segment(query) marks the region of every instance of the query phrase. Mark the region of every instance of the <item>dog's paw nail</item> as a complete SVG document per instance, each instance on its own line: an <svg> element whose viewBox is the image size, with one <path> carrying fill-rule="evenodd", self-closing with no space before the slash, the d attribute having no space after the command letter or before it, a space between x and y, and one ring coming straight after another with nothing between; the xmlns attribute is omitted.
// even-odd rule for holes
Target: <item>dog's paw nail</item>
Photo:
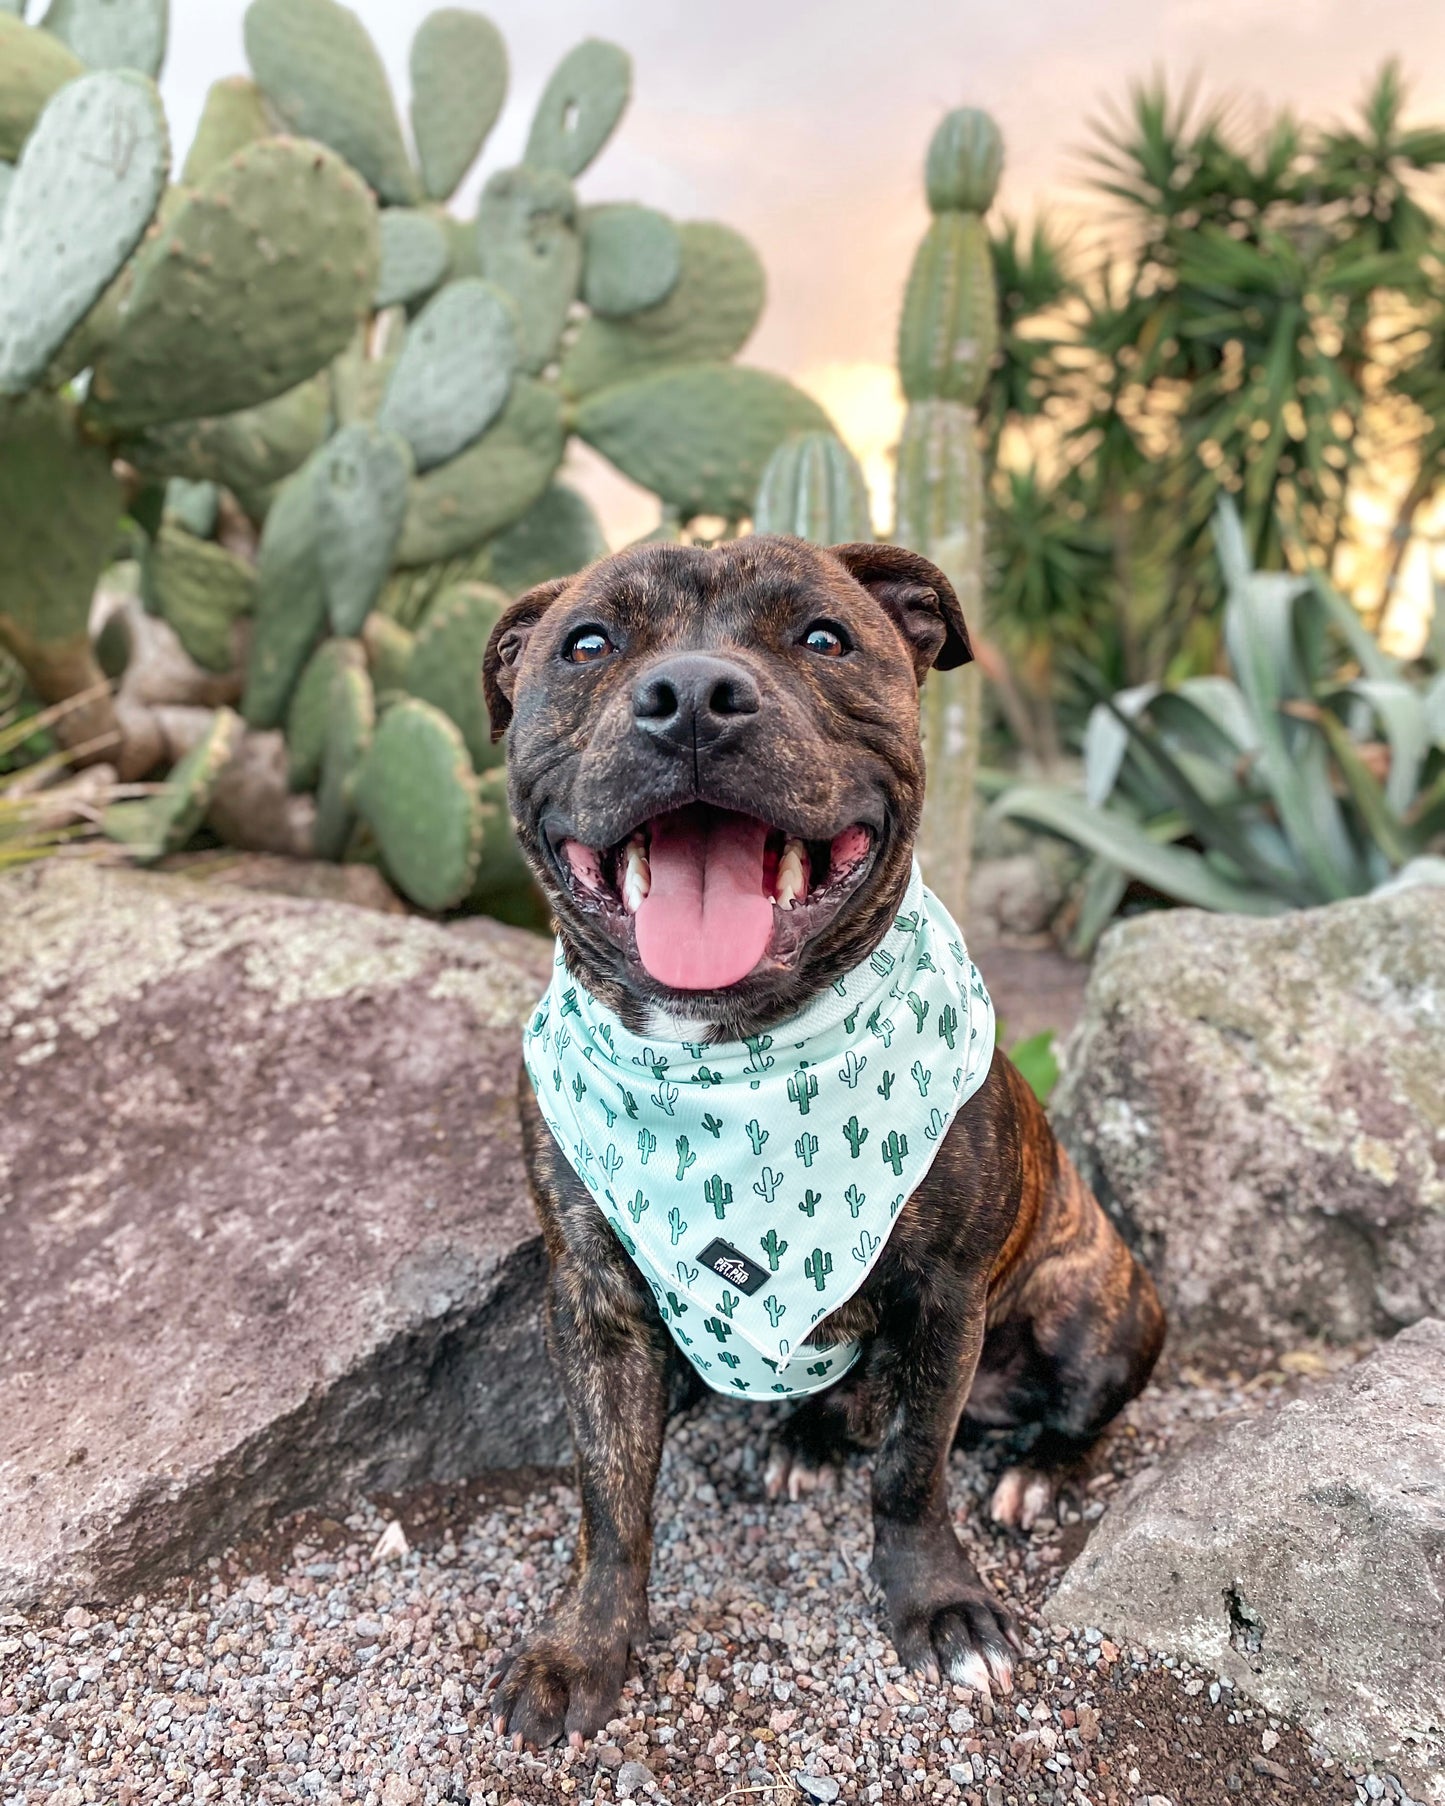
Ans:
<svg viewBox="0 0 1445 1806"><path fill-rule="evenodd" d="M584 1740L580 1731L574 1731L569 1735L568 1742L570 1747L575 1750L579 1751L583 1749L584 1745Z"/></svg>
<svg viewBox="0 0 1445 1806"><path fill-rule="evenodd" d="M1054 1485L1045 1475L1035 1474L1024 1487L1019 1516L1019 1525L1025 1530L1031 1530L1040 1519L1051 1514L1054 1504Z"/></svg>
<svg viewBox="0 0 1445 1806"><path fill-rule="evenodd" d="M1005 1695L1010 1694L1013 1690L1012 1662L1008 1655L1000 1651L988 1650L985 1655L989 1675L998 1692Z"/></svg>
<svg viewBox="0 0 1445 1806"><path fill-rule="evenodd" d="M986 1697L990 1695L989 1672L984 1660L977 1652L971 1650L955 1658L950 1671L952 1680Z"/></svg>

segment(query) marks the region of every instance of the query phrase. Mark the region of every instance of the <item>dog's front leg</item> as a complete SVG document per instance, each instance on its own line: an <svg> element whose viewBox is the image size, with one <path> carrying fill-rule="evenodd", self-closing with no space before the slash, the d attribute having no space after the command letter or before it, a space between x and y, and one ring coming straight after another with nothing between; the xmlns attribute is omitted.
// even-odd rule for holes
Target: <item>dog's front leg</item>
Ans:
<svg viewBox="0 0 1445 1806"><path fill-rule="evenodd" d="M874 1577L884 1593L894 1645L904 1664L937 1680L940 1674L987 1693L991 1684L1006 1693L1013 1687L1010 1648L1022 1648L1012 1614L984 1584L960 1546L951 1522L947 1494L947 1459L979 1357L985 1322L985 1298L962 1297L921 1279L919 1296L883 1323L873 1361L886 1390L882 1437L873 1468Z"/></svg>
<svg viewBox="0 0 1445 1806"><path fill-rule="evenodd" d="M547 1296L547 1330L552 1362L563 1389L576 1448L582 1519L573 1572L547 1620L523 1645L498 1677L496 1728L527 1744L545 1747L565 1732L576 1743L600 1730L615 1713L630 1649L647 1631L647 1583L652 1541L652 1495L660 1460L666 1416L667 1337L642 1283L620 1257L586 1261L566 1249L554 1258Z"/></svg>

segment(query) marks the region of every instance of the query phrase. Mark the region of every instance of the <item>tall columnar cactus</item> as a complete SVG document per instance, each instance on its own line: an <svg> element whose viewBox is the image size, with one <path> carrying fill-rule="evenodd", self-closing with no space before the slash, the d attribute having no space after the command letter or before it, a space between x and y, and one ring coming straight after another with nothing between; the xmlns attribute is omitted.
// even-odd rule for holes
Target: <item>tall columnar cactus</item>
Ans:
<svg viewBox="0 0 1445 1806"><path fill-rule="evenodd" d="M0 0L0 153L9 191L0 226L0 503L13 498L24 520L0 545L0 637L48 700L100 684L86 616L124 510L144 536L142 602L181 643L173 651L192 694L239 696L246 728L289 734L284 776L300 794L275 798L327 856L378 857L391 880L424 907L467 905L532 922L539 906L516 843L476 676L482 643L508 595L583 566L607 550L592 510L556 476L574 431L655 492L669 534L701 514L742 519L778 442L829 425L817 404L779 378L731 364L759 317L766 285L755 253L729 228L619 202L589 207L573 186L609 142L631 94L631 62L620 48L588 39L563 58L540 98L520 163L491 175L472 221L446 210L498 118L508 86L507 51L494 25L469 9L445 6L421 22L411 48L412 154L376 46L341 0L251 0L243 28L251 74L213 84L178 187L166 187L171 151L153 80L166 44L168 0L52 0L41 27L28 27ZM125 776L151 775L167 744L154 694L136 706L126 636L112 633L106 662L121 690L65 717L70 736L117 749Z"/></svg>
<svg viewBox="0 0 1445 1806"><path fill-rule="evenodd" d="M894 538L933 560L950 577L970 627L981 628L983 599L983 469L976 410L998 344L998 315L993 266L983 216L994 198L1003 158L1002 140L989 116L975 109L958 109L942 121L927 152L926 187L933 220L914 260L906 288L899 334L898 363L908 409L898 455ZM971 854L972 814L982 712L982 678L976 664L929 676L922 692L922 724L929 780L918 852L928 881L956 917L965 916Z"/></svg>

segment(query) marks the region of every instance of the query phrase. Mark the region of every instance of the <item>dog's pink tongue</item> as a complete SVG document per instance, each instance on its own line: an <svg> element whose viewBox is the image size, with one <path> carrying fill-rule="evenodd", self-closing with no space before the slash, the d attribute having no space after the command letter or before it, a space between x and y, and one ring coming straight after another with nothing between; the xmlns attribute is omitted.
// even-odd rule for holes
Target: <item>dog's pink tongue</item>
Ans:
<svg viewBox="0 0 1445 1806"><path fill-rule="evenodd" d="M657 819L651 829L649 892L635 917L638 954L647 972L662 984L680 990L709 990L733 985L753 970L767 948L773 925L773 906L764 889L764 848L768 830L764 823L739 815L687 808Z"/></svg>

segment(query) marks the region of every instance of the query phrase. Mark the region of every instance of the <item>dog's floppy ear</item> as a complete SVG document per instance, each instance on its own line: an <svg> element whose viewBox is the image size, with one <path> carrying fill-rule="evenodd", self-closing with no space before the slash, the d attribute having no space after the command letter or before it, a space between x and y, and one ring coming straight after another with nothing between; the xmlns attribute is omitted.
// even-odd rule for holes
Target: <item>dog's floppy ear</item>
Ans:
<svg viewBox="0 0 1445 1806"><path fill-rule="evenodd" d="M927 559L901 547L879 541L832 546L828 551L883 606L909 647L920 684L930 667L946 670L971 662L974 655L957 596L945 574Z"/></svg>
<svg viewBox="0 0 1445 1806"><path fill-rule="evenodd" d="M500 741L512 719L516 669L532 631L548 608L573 580L569 577L549 580L530 589L514 601L501 617L492 631L484 654L482 670L485 702L489 713L492 742Z"/></svg>

